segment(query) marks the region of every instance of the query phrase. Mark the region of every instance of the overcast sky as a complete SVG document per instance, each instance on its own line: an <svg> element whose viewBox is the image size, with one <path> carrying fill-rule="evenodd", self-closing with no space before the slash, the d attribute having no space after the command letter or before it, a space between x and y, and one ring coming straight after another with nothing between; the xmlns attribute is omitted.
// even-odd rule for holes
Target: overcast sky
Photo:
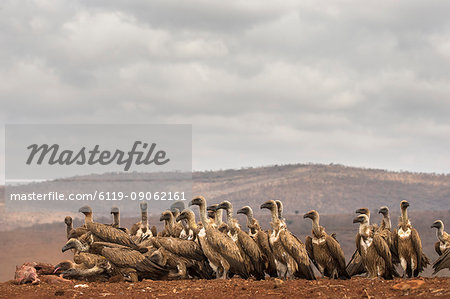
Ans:
<svg viewBox="0 0 450 299"><path fill-rule="evenodd" d="M450 1L445 1L298 1L169 1L99 1L51 0L31 1L1 0L0 5L0 120L4 123L188 123L193 125L193 169L203 170L288 163L338 163L347 165L388 169L450 173Z"/></svg>

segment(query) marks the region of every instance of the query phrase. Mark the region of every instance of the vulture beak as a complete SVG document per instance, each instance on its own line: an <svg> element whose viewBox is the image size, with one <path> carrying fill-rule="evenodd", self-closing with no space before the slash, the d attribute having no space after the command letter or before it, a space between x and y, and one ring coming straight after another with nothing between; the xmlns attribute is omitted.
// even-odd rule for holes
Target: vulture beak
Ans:
<svg viewBox="0 0 450 299"><path fill-rule="evenodd" d="M70 244L67 244L62 247L62 251L63 253L68 250L73 248L72 245L73 244L68 243Z"/></svg>
<svg viewBox="0 0 450 299"><path fill-rule="evenodd" d="M304 214L303 218L306 219L307 218L311 218L309 213L305 213L307 214Z"/></svg>
<svg viewBox="0 0 450 299"><path fill-rule="evenodd" d="M186 215L184 214L180 214L176 219L177 222L182 220L186 219Z"/></svg>
<svg viewBox="0 0 450 299"><path fill-rule="evenodd" d="M247 214L247 213L246 209L242 208L238 210L237 213L238 214Z"/></svg>
<svg viewBox="0 0 450 299"><path fill-rule="evenodd" d="M362 221L363 220L359 217L357 217L353 219L353 223L361 223Z"/></svg>
<svg viewBox="0 0 450 299"><path fill-rule="evenodd" d="M261 205L260 208L260 209L264 209L264 208L268 209L272 208L271 207L269 203L265 203Z"/></svg>
<svg viewBox="0 0 450 299"><path fill-rule="evenodd" d="M54 275L55 273L61 268L57 266L57 268L56 266L53 272Z"/></svg>
<svg viewBox="0 0 450 299"><path fill-rule="evenodd" d="M361 208L359 210L358 208L355 212L355 213L360 214L362 214L364 210Z"/></svg>

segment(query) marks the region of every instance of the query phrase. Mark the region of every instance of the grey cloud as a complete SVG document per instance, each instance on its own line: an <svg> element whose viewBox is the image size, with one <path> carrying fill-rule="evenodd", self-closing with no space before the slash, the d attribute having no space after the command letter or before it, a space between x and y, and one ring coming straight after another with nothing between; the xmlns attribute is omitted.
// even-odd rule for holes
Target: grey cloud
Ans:
<svg viewBox="0 0 450 299"><path fill-rule="evenodd" d="M311 1L277 3L256 1L184 1L180 3L168 1L31 1L19 4L15 1L3 1L0 10L1 42L0 48L2 120L7 123L193 123L194 169L207 169L301 162L341 163L358 166L425 171L448 172L450 162L448 158L450 120L449 87L450 42L449 5L445 0L428 3L420 1L383 1L362 6L358 1L321 2Z"/></svg>

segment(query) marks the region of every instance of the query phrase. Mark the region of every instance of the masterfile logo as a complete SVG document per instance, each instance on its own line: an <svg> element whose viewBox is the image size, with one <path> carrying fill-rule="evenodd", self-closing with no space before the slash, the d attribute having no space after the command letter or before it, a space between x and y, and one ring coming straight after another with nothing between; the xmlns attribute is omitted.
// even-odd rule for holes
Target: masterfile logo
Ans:
<svg viewBox="0 0 450 299"><path fill-rule="evenodd" d="M98 143L92 150L86 150L86 147L82 147L79 151L68 150L68 149L60 151L60 146L57 144L50 145L46 144L39 145L33 144L26 148L30 150L30 154L26 162L28 165L32 164L34 159L36 164L40 165L45 161L50 165L70 165L74 164L81 165L87 164L92 165L96 164L107 165L113 163L120 165L124 165L124 171L128 171L133 163L137 165L151 165L149 164L162 165L167 163L171 160L166 157L166 152L163 150L155 150L158 144L154 143L150 144L140 141L135 141L131 150L127 152L117 149L113 152L107 150L101 151ZM137 150L140 146L143 150Z"/></svg>
<svg viewBox="0 0 450 299"><path fill-rule="evenodd" d="M6 125L6 135L5 193L7 208L26 210L44 209L49 210L75 210L81 201L88 201L93 208L100 205L99 209L105 209L104 205L110 203L120 207L121 211L134 210L135 205L126 204L132 201L153 200L151 201L184 200L192 195L192 125Z"/></svg>

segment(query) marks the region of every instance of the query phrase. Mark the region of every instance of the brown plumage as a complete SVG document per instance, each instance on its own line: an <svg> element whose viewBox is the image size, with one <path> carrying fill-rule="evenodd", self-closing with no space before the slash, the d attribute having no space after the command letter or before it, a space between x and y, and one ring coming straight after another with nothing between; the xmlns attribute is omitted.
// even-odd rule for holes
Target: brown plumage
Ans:
<svg viewBox="0 0 450 299"><path fill-rule="evenodd" d="M305 242L308 255L315 264L321 274L331 278L349 279L350 277L346 270L345 258L344 253L336 239L327 234L322 226L319 225L319 221L320 217L318 211L312 210L304 215L304 218L310 218L312 221L312 236L307 236Z"/></svg>
<svg viewBox="0 0 450 299"><path fill-rule="evenodd" d="M182 228L181 224L175 222L175 219L173 214L170 210L166 210L161 214L160 221L164 221L164 229L161 234L162 237L174 237L178 238L183 228Z"/></svg>
<svg viewBox="0 0 450 299"><path fill-rule="evenodd" d="M436 235L438 240L439 241L435 243L435 251L439 254L437 255L442 255L446 250L450 248L450 235L444 231L444 223L440 220L436 220L431 227L432 228L436 228Z"/></svg>
<svg viewBox="0 0 450 299"><path fill-rule="evenodd" d="M245 206L236 212L239 214L243 214L247 216L247 226L249 229L249 234L254 240L258 245L262 253L264 254L266 262L265 266L265 270L268 275L272 277L277 277L277 272L276 265L274 257L269 241L269 234L265 231L262 230L257 220L253 216L253 211L249 206Z"/></svg>
<svg viewBox="0 0 450 299"><path fill-rule="evenodd" d="M141 221L138 222L134 224L133 225L130 230L130 235L139 237L142 240L148 237L149 237L153 236L151 231L149 227L148 221L147 202L141 202L140 204L141 216Z"/></svg>
<svg viewBox="0 0 450 299"><path fill-rule="evenodd" d="M360 223L359 231L355 239L357 249L360 255L370 278L381 277L388 279L393 279L394 271L392 263L390 250L385 240L381 237L379 233L375 232L370 225L369 218L366 214L361 214L353 220L353 223Z"/></svg>
<svg viewBox="0 0 450 299"><path fill-rule="evenodd" d="M231 203L228 201L224 201L218 206L218 210L222 209L226 211L227 215L227 220L230 232L229 232L232 238L238 246L241 251L241 255L244 259L246 263L246 267L249 273L259 280L264 279L265 273L266 263L267 259L260 249L258 245L246 232L242 231L238 222L233 216L233 211Z"/></svg>
<svg viewBox="0 0 450 299"><path fill-rule="evenodd" d="M412 226L407 214L407 210L409 203L404 200L401 203L401 214L399 226L394 240L398 252L401 265L404 271L404 276L413 277L417 277L430 262L422 250L421 240L417 231Z"/></svg>
<svg viewBox="0 0 450 299"><path fill-rule="evenodd" d="M216 273L216 277L227 278L228 272L230 272L238 275L245 279L249 278L249 274L245 266L243 257L241 256L239 248L232 239L225 234L222 233L215 228L208 222L206 212L206 201L204 197L200 196L192 200L189 205L198 205L199 207L201 220L203 227L198 234L200 244L213 269Z"/></svg>
<svg viewBox="0 0 450 299"><path fill-rule="evenodd" d="M270 210L272 218L271 224L272 228L272 232L269 239L277 266L278 275L286 279L288 274L292 277L294 276L309 279L316 279L309 263L309 258L303 243L302 243L286 229L286 226L283 220L280 220L277 203L273 200L270 200L261 205L261 209L265 208Z"/></svg>
<svg viewBox="0 0 450 299"><path fill-rule="evenodd" d="M86 224L86 228L95 236L107 242L114 243L122 245L129 247L133 249L140 249L140 247L132 240L131 236L122 231L107 225L93 222L91 222Z"/></svg>

